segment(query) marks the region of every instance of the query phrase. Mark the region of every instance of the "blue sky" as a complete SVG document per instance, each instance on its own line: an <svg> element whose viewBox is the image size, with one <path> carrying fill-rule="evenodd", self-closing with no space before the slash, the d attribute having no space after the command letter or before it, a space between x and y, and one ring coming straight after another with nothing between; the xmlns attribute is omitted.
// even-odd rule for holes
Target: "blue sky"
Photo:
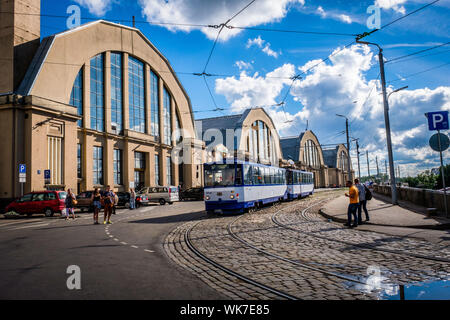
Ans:
<svg viewBox="0 0 450 320"><path fill-rule="evenodd" d="M296 135L305 129L307 120L323 145L344 142L345 121L334 114L346 114L350 119L351 136L360 139L361 149L370 151L372 174L375 167L375 155L383 165L386 153L382 104L378 77L379 71L376 50L356 44L337 53L331 59L304 73L288 92L291 82L289 78L302 72L354 40L351 35L321 35L286 33L257 30L223 29L207 68L206 73L229 75L220 77L207 77L216 105L226 110L212 112L215 106L202 78L183 74L183 72L202 72L218 31L212 28L202 29L169 25L159 26L141 22L148 21L176 23L216 25L223 23L247 4L250 0L166 0L86 0L66 1L42 0L42 37L67 29L66 19L49 17L44 15L65 15L68 7L74 4L81 6L82 23L98 18L109 20L130 20L136 15L137 26L169 60L191 98L196 119L240 112L249 107L264 106L274 120L282 136ZM450 63L450 46L446 45L411 57L385 64L389 91L408 84L409 88L391 96L391 121L394 146L394 157L404 174L413 174L438 165L438 154L429 150L428 141L431 134L427 129L424 111L450 110ZM369 1L257 0L228 24L234 26L349 34L358 34L368 31L367 20L371 15L366 9L374 4L380 8L382 26L427 4L433 0L373 0ZM450 41L450 0L442 0L366 38L367 41L379 43L384 49L385 58L389 60ZM284 108L276 105L288 94ZM362 164L362 175L367 171L367 166ZM447 151L444 158L450 159ZM415 75L431 68L435 69Z"/></svg>

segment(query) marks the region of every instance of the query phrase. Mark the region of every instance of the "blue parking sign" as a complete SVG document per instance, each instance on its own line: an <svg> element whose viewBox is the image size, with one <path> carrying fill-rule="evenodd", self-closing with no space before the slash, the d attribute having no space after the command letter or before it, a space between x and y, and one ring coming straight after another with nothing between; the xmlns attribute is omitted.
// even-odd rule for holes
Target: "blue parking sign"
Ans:
<svg viewBox="0 0 450 320"><path fill-rule="evenodd" d="M449 128L448 111L442 111L438 112L431 112L426 114L428 119L429 129L430 131L443 130L448 130Z"/></svg>
<svg viewBox="0 0 450 320"><path fill-rule="evenodd" d="M50 179L51 177L51 171L49 170L45 170L44 173L44 179Z"/></svg>
<svg viewBox="0 0 450 320"><path fill-rule="evenodd" d="M19 167L19 173L22 174L26 174L26 165L24 164L20 164Z"/></svg>

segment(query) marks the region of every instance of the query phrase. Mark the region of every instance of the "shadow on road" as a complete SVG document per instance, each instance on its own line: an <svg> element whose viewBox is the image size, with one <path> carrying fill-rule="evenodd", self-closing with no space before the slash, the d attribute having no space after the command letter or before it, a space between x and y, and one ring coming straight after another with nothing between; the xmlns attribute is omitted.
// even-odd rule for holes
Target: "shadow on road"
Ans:
<svg viewBox="0 0 450 320"><path fill-rule="evenodd" d="M180 222L184 222L201 219L207 219L208 217L205 212L206 211L199 211L197 212L185 213L181 214L162 217L151 218L140 220L135 220L127 222L129 223L138 223L159 224L164 224Z"/></svg>

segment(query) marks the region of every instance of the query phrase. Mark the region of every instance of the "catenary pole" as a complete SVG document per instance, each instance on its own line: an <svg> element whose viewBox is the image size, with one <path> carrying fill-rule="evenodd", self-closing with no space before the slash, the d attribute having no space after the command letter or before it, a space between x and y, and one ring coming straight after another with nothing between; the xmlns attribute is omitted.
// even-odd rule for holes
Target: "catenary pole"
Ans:
<svg viewBox="0 0 450 320"><path fill-rule="evenodd" d="M386 134L388 154L389 163L391 191L392 197L391 201L393 205L398 205L397 196L397 191L395 175L395 169L394 165L392 145L390 125L389 112L389 107L387 94L386 89L386 84L384 64L383 50L378 44L369 42L360 41L359 38L355 42L370 45L375 45L379 50L378 57L380 68L381 81L383 97L384 109L384 113Z"/></svg>

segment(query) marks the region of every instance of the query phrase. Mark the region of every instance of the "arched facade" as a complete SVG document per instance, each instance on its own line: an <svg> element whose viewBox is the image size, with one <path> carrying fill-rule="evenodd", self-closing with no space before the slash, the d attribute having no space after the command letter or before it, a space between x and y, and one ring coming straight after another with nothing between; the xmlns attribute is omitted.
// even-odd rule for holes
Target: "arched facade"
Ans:
<svg viewBox="0 0 450 320"><path fill-rule="evenodd" d="M341 144L336 147L336 148L323 151L325 162L328 167L329 185L332 186L345 186L346 181L349 180L348 163L348 151L345 145ZM352 172L352 176L354 177L354 173L352 163L350 163L350 167Z"/></svg>
<svg viewBox="0 0 450 320"><path fill-rule="evenodd" d="M263 108L247 109L243 114L213 118L201 119L196 121L197 132L201 135L206 145L206 162L218 161L224 158L237 157L258 163L269 164L274 166L278 166L281 158L281 150L279 137L273 121Z"/></svg>
<svg viewBox="0 0 450 320"><path fill-rule="evenodd" d="M17 92L22 97L24 157L23 161L30 170L24 192L49 188L71 188L78 192L108 185L119 191L126 191L131 187L170 185L198 186L202 184L201 163L201 141L196 140L190 100L167 60L138 29L103 21L96 21L44 39L41 44ZM172 151L181 140L184 147L184 164L177 164L172 161ZM43 172L51 169L50 181L44 181ZM178 128L183 130L182 137L173 131ZM13 190L12 194L16 195L18 190Z"/></svg>
<svg viewBox="0 0 450 320"><path fill-rule="evenodd" d="M314 173L315 187L323 187L328 186L328 177L321 146L317 137L311 130L303 132L299 137L289 137L281 139L281 144L283 151L283 156L285 160L290 160L294 162L296 167L302 170L310 171Z"/></svg>

